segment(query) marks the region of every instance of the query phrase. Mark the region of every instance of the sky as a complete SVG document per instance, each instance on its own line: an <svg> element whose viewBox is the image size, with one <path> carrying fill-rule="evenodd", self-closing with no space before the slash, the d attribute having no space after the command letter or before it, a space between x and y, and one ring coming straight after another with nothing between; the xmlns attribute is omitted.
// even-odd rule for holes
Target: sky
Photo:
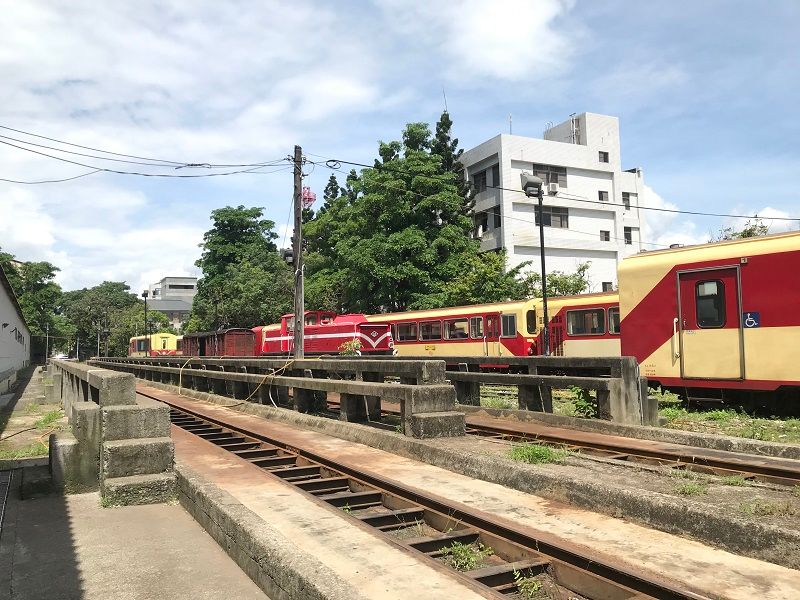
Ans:
<svg viewBox="0 0 800 600"><path fill-rule="evenodd" d="M66 289L89 287L105 280L126 281L136 292L165 276L202 275L195 265L212 210L228 205L262 206L287 246L293 175L285 159L299 143L308 159L306 183L320 196L330 173L320 156L370 164L377 155L378 142L398 139L405 123L421 121L434 125L446 104L462 148L469 148L507 130L511 114L514 134L541 138L546 122L563 122L571 113L592 112L619 116L623 168L642 167L646 186L643 204L693 211L761 215L772 232L799 226L774 217L800 217L795 178L799 172L797 103L800 96L799 1L753 1L519 0L416 2L411 0L254 2L209 0L134 2L0 0L0 126L113 152L188 164L272 164L255 172L203 178L160 178L99 172L66 182L30 185L0 181L0 247L23 260L47 260L61 269L56 280ZM97 154L0 128L0 179L35 181L71 178L94 170L88 167L177 175L221 173L252 168L152 167L71 155L15 140ZM742 227L744 220L648 212L641 239L654 244L700 243L724 226ZM74 165L8 145L23 146L90 166Z"/></svg>

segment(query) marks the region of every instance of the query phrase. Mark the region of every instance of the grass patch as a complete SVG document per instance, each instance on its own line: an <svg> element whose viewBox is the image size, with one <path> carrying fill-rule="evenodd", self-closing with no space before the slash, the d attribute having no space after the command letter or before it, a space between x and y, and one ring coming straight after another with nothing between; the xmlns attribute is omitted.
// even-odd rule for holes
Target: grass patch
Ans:
<svg viewBox="0 0 800 600"><path fill-rule="evenodd" d="M40 412L41 407L40 404L36 403L30 403L25 407L26 412L30 414L34 414Z"/></svg>
<svg viewBox="0 0 800 600"><path fill-rule="evenodd" d="M783 502L772 502L759 500L755 500L750 502L746 502L739 505L739 511L745 515L761 517L766 516L794 516L800 513L800 509L789 501Z"/></svg>
<svg viewBox="0 0 800 600"><path fill-rule="evenodd" d="M669 469L668 474L672 477L682 479L695 480L698 478L696 473L692 471L684 469Z"/></svg>
<svg viewBox="0 0 800 600"><path fill-rule="evenodd" d="M689 410L676 404L668 404L659 408L659 416L666 420L666 427L676 429L732 436L757 440L785 443L800 443L800 419L795 418L787 419L756 417L730 409L718 409L706 411Z"/></svg>
<svg viewBox="0 0 800 600"><path fill-rule="evenodd" d="M40 440L25 447L20 448L0 450L0 460L11 460L34 457L47 456L49 452L49 446Z"/></svg>
<svg viewBox="0 0 800 600"><path fill-rule="evenodd" d="M514 570L513 574L515 584L517 585L518 591L524 598L534 599L538 596L542 589L542 583L539 581L531 577L524 577L520 571Z"/></svg>
<svg viewBox="0 0 800 600"><path fill-rule="evenodd" d="M47 413L41 418L35 422L35 427L38 429L45 429L49 428L52 424L59 420L63 415L62 410L54 410Z"/></svg>
<svg viewBox="0 0 800 600"><path fill-rule="evenodd" d="M527 444L512 445L509 454L511 459L532 464L557 463L562 463L569 455L568 450L532 443L525 443Z"/></svg>
<svg viewBox="0 0 800 600"><path fill-rule="evenodd" d="M464 544L460 542L453 542L451 545L443 549L445 560L451 567L459 571L468 571L473 570L480 566L488 557L494 554L493 549L478 542L471 544Z"/></svg>
<svg viewBox="0 0 800 600"><path fill-rule="evenodd" d="M730 476L724 476L720 478L720 482L724 485L731 486L746 486L750 483L741 475L732 475Z"/></svg>
<svg viewBox="0 0 800 600"><path fill-rule="evenodd" d="M495 396L484 398L481 399L481 406L489 408L502 409L509 409L516 408L515 404L510 400L511 399Z"/></svg>
<svg viewBox="0 0 800 600"><path fill-rule="evenodd" d="M706 494L707 490L705 486L696 482L687 482L677 487L675 491L679 494L685 496L692 496Z"/></svg>

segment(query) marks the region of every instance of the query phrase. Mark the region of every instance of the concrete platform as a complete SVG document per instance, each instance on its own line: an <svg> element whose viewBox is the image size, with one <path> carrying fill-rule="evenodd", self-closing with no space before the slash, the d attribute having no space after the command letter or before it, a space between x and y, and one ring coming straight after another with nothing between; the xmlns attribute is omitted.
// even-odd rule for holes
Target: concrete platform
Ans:
<svg viewBox="0 0 800 600"><path fill-rule="evenodd" d="M222 418L264 435L289 440L294 447L313 447L315 453L374 473L409 487L435 492L439 496L491 514L508 524L550 533L605 554L612 560L622 560L632 567L647 569L664 578L687 583L698 593L716 598L744 599L759 598L771 600L796 598L800 589L800 571L737 555L690 540L528 494L510 488L460 475L450 471L356 443L276 422L172 394L171 401L208 416ZM267 504L273 508L271 524L283 526L287 535L304 536L310 550L331 542L341 552L351 540L357 540L358 556L367 548L375 546L348 526L326 519L322 529L316 528L318 521L294 523L295 518L303 519L303 515L292 515L292 523L283 523L283 515L290 516L297 507L290 488L282 484L259 484L259 490L233 474L257 469L211 445L175 429L176 456L191 462L208 477L218 481L242 502L260 511L268 519ZM380 579L387 564L385 559L378 560L374 570L368 553L353 566L344 555L332 560L340 573L377 592L389 581ZM319 518L319 506L309 506L304 518ZM293 500L275 512L275 503L283 497ZM393 583L390 589L418 596L411 588L397 588ZM204 445L209 447L202 455L198 453ZM361 570L351 570L360 565Z"/></svg>
<svg viewBox="0 0 800 600"><path fill-rule="evenodd" d="M64 496L56 495L21 501L13 488L10 493L0 540L0 600L169 600L234 598L244 600L270 600L267 596L252 582L201 527L179 505L152 505L101 509L99 493ZM18 483L20 478L17 472L14 479Z"/></svg>

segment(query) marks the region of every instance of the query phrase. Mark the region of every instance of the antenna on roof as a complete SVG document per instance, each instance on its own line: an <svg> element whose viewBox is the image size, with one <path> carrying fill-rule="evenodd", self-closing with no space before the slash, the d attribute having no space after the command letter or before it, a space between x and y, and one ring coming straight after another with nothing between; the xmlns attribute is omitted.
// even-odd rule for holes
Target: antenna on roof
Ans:
<svg viewBox="0 0 800 600"><path fill-rule="evenodd" d="M509 133L511 136L512 132L512 124L513 120L512 118L512 114L509 114L508 118L509 120Z"/></svg>
<svg viewBox="0 0 800 600"><path fill-rule="evenodd" d="M444 112L448 114L448 110L446 96L444 88L442 90L444 102Z"/></svg>

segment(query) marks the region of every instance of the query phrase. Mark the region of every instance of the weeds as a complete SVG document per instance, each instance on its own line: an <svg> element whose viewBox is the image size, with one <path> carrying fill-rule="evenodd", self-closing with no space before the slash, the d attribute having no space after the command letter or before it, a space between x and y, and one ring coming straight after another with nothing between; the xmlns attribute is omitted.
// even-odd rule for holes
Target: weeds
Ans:
<svg viewBox="0 0 800 600"><path fill-rule="evenodd" d="M739 511L745 515L761 517L766 516L793 516L800 512L798 508L788 501L777 503L755 499L753 502L746 502L739 505Z"/></svg>
<svg viewBox="0 0 800 600"><path fill-rule="evenodd" d="M342 511L348 514L350 514L352 511L351 506L350 508L349 504L345 504L342 508L341 506Z"/></svg>
<svg viewBox="0 0 800 600"><path fill-rule="evenodd" d="M10 460L34 457L47 456L49 452L49 448L48 445L40 441L38 441L26 447L4 450L0 450L0 460Z"/></svg>
<svg viewBox="0 0 800 600"><path fill-rule="evenodd" d="M697 495L706 494L707 490L705 486L696 482L687 482L675 489L676 493L686 496L693 496Z"/></svg>
<svg viewBox="0 0 800 600"><path fill-rule="evenodd" d="M502 409L511 409L515 407L510 399L494 396L481 399L481 406L489 408Z"/></svg>
<svg viewBox="0 0 800 600"><path fill-rule="evenodd" d="M38 413L41 407L38 403L32 403L27 405L26 409L25 409L27 413L32 414Z"/></svg>
<svg viewBox="0 0 800 600"><path fill-rule="evenodd" d="M724 485L733 486L746 486L750 483L741 475L732 475L730 476L724 476L720 478L720 482Z"/></svg>
<svg viewBox="0 0 800 600"><path fill-rule="evenodd" d="M47 413L41 418L35 422L35 427L38 429L46 429L50 427L53 423L61 418L64 414L59 410L54 410Z"/></svg>
<svg viewBox="0 0 800 600"><path fill-rule="evenodd" d="M513 574L514 576L514 581L517 586L519 592L523 597L531 599L536 598L542 588L542 583L539 581L531 577L524 577L520 571L514 570Z"/></svg>
<svg viewBox="0 0 800 600"><path fill-rule="evenodd" d="M728 422L738 417L738 413L734 410L725 410L717 409L705 412L704 415L706 420L722 422Z"/></svg>
<svg viewBox="0 0 800 600"><path fill-rule="evenodd" d="M676 394L658 387L659 388L649 388L648 391L649 395L655 397L660 405L665 404L680 404L682 399Z"/></svg>
<svg viewBox="0 0 800 600"><path fill-rule="evenodd" d="M697 474L691 471L684 469L670 469L668 472L669 476L677 478L684 479L697 480Z"/></svg>
<svg viewBox="0 0 800 600"><path fill-rule="evenodd" d="M471 544L464 544L460 542L453 542L450 546L443 549L443 553L447 556L447 561L450 566L459 571L468 571L473 570L481 564L485 559L494 554L493 549L478 542Z"/></svg>
<svg viewBox="0 0 800 600"><path fill-rule="evenodd" d="M526 444L514 445L513 444L509 452L511 459L532 464L557 463L563 463L570 453L565 449L557 448L531 443Z"/></svg>
<svg viewBox="0 0 800 600"><path fill-rule="evenodd" d="M571 386L570 389L574 411L577 416L588 418L593 418L597 416L598 410L596 399L591 396L589 391L576 386Z"/></svg>

